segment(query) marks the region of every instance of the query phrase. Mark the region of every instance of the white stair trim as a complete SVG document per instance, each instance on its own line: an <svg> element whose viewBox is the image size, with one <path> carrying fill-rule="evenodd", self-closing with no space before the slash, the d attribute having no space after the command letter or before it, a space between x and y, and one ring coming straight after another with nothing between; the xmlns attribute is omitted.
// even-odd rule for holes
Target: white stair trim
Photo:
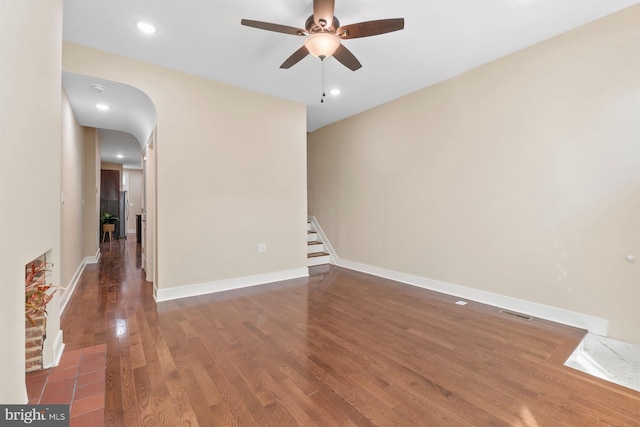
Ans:
<svg viewBox="0 0 640 427"><path fill-rule="evenodd" d="M323 243L325 252L329 254L330 263L336 265L337 263L336 261L338 258L337 254L331 244L325 233L324 233L315 216L309 216L309 221L311 224L314 231L318 234L319 240Z"/></svg>

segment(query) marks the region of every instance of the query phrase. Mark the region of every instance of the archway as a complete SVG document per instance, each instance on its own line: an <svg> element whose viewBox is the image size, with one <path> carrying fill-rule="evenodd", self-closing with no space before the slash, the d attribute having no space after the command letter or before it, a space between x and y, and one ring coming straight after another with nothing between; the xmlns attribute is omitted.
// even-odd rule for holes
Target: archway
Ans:
<svg viewBox="0 0 640 427"><path fill-rule="evenodd" d="M62 84L78 122L81 126L98 129L99 136L97 140L100 145L101 160L109 163L126 165L131 169L142 169L143 180L141 210L144 237L141 242L143 258L143 267L148 281L154 281L156 268L155 261L155 203L155 159L153 148L157 116L155 107L150 97L140 90L129 85L104 79L62 71ZM99 230L99 221L97 215L85 215L84 220L89 223L84 230ZM131 228L131 222L125 222L122 226L125 232ZM131 141L135 141L139 147L131 147ZM85 200L85 203L92 203L94 200ZM130 207L126 200L126 208Z"/></svg>

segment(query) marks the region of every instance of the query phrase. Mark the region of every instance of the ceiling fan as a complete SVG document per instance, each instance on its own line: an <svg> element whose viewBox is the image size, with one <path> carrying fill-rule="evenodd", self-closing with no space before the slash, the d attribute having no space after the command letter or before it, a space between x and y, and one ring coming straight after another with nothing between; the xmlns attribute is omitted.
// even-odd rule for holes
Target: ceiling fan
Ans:
<svg viewBox="0 0 640 427"><path fill-rule="evenodd" d="M242 19L241 24L245 26L297 36L306 36L303 46L295 52L281 64L279 68L288 69L304 58L310 53L322 60L332 56L345 66L353 71L363 67L358 60L341 42L341 40L373 36L404 29L404 18L399 18L368 21L342 26L334 15L335 0L313 0L313 14L306 21L304 29L284 25L252 20Z"/></svg>

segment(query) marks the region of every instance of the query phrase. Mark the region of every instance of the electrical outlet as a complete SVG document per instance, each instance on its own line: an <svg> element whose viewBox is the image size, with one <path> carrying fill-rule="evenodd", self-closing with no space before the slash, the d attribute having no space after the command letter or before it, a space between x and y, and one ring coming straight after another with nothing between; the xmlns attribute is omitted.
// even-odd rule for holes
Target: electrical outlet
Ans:
<svg viewBox="0 0 640 427"><path fill-rule="evenodd" d="M258 253L262 253L266 252L266 243L259 243L257 246L257 251Z"/></svg>

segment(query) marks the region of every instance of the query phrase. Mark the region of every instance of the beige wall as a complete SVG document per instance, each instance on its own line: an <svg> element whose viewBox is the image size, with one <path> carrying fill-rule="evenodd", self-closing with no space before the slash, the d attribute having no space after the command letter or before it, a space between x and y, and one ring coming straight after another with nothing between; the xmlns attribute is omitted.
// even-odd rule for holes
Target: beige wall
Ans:
<svg viewBox="0 0 640 427"><path fill-rule="evenodd" d="M64 202L61 206L61 285L67 287L72 284L74 276L83 263L84 257L83 202L84 192L83 188L84 160L84 128L79 125L67 97L63 91L62 98L62 151L61 184Z"/></svg>
<svg viewBox="0 0 640 427"><path fill-rule="evenodd" d="M317 217L340 258L610 319L610 336L640 343L640 262L625 262L626 254L640 256L640 18L640 6L636 6L395 101L309 134L309 212Z"/></svg>
<svg viewBox="0 0 640 427"><path fill-rule="evenodd" d="M83 214L84 256L89 258L92 261L97 261L96 257L99 256L100 232L100 222L99 218L100 210L100 178L101 162L100 158L101 142L97 129L84 127L84 160L83 193L84 197Z"/></svg>
<svg viewBox="0 0 640 427"><path fill-rule="evenodd" d="M130 169L126 169L129 174L129 192L128 196L129 200L129 216L127 226L128 230L136 230L136 214L140 214L142 211L142 170Z"/></svg>
<svg viewBox="0 0 640 427"><path fill-rule="evenodd" d="M0 322L3 326L0 332L0 365L2 369L0 376L0 403L27 404L24 369L24 291L25 263L52 249L54 266L52 279L55 284L60 284L60 177L61 149L61 66L62 0L0 1L0 200L0 221L3 225L0 247ZM52 360L51 344L59 337L58 295L50 307L44 358L46 363Z"/></svg>
<svg viewBox="0 0 640 427"><path fill-rule="evenodd" d="M157 111L157 138L155 147L157 175L157 288L162 289L306 267L306 127L305 106L298 104L74 44L65 43L63 49L63 67L66 71L98 77L131 85L145 92L153 101ZM267 254L258 254L256 245L261 242L267 243Z"/></svg>

